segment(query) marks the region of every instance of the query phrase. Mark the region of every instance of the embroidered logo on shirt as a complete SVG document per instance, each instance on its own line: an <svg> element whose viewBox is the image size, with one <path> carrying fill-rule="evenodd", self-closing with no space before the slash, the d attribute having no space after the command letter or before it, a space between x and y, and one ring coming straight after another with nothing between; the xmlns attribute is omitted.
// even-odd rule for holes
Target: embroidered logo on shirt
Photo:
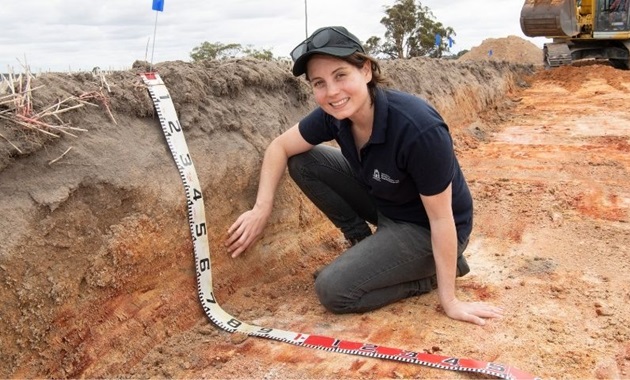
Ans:
<svg viewBox="0 0 630 380"><path fill-rule="evenodd" d="M396 184L400 182L399 180L392 179L388 174L384 173L380 173L378 169L375 169L373 175L373 179L380 182L381 180L384 181L394 184Z"/></svg>
<svg viewBox="0 0 630 380"><path fill-rule="evenodd" d="M380 182L381 178L380 180L380 173L377 168L376 170L375 168L373 175L373 179Z"/></svg>

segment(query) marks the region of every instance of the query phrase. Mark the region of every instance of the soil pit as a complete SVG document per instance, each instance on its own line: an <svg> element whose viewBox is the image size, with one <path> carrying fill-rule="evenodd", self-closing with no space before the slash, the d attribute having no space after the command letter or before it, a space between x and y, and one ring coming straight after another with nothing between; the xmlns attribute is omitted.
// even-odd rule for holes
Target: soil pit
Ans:
<svg viewBox="0 0 630 380"><path fill-rule="evenodd" d="M282 181L271 222L261 240L238 260L230 259L221 244L228 226L254 202L262 154L267 144L314 106L308 86L292 77L285 63L239 60L201 63L169 62L156 65L174 100L203 189L213 263L214 292L219 303L239 319L263 326L445 355L505 363L544 378L622 378L630 376L630 286L626 278L630 261L630 154L630 112L630 73L595 64L539 72L539 67L484 60L461 61L416 59L383 63L395 86L428 99L445 116L455 139L457 152L475 200L475 227L467 254L472 272L457 281L460 298L494 303L507 308L507 316L481 327L449 320L439 309L436 293L406 300L364 315L331 315L320 306L314 294L312 272L343 251L340 235L288 179ZM34 79L33 108L39 111L73 96L97 92L105 96L59 116L64 123L87 131L53 137L0 118L0 212L0 351L1 378L152 377L201 378L475 378L479 375L449 372L414 365L313 350L219 331L208 320L199 306L183 188L163 137L149 96L136 73L143 71L140 64L132 71L105 74L108 92L101 76L90 74L50 74Z"/></svg>

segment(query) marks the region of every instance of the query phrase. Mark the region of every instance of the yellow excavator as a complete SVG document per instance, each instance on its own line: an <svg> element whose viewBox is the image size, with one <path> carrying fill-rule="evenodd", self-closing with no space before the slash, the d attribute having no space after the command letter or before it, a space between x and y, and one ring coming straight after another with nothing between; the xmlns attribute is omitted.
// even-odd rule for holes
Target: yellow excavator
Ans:
<svg viewBox="0 0 630 380"><path fill-rule="evenodd" d="M629 14L630 0L525 0L520 17L521 29L526 36L551 38L552 42L543 44L544 64L549 67L568 65L576 61L585 59L608 60L617 68L630 69L630 29Z"/></svg>

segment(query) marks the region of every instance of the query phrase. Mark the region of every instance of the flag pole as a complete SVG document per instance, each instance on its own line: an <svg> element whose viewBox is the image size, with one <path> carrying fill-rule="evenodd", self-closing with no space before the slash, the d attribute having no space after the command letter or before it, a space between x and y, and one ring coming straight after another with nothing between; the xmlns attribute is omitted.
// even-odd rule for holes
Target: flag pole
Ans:
<svg viewBox="0 0 630 380"><path fill-rule="evenodd" d="M151 37L148 37L146 46L145 51L144 61L146 62L148 59L148 54L149 44L151 40Z"/></svg>
<svg viewBox="0 0 630 380"><path fill-rule="evenodd" d="M151 59L150 66L150 72L154 71L153 70L153 61L154 55L155 41L156 37L157 23L159 11L156 10L155 12L156 14L155 21L153 38L152 47Z"/></svg>
<svg viewBox="0 0 630 380"><path fill-rule="evenodd" d="M304 1L305 17L305 38L308 38L308 11L307 0Z"/></svg>

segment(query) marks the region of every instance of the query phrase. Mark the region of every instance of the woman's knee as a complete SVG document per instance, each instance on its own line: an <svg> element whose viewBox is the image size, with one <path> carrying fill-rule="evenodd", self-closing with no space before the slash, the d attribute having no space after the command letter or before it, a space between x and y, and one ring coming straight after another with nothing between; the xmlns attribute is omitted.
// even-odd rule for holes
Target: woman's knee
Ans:
<svg viewBox="0 0 630 380"><path fill-rule="evenodd" d="M321 304L329 311L336 314L351 313L351 305L352 303L349 290L340 285L339 281L334 279L334 274L333 274L325 268L318 276L315 282L315 290Z"/></svg>

